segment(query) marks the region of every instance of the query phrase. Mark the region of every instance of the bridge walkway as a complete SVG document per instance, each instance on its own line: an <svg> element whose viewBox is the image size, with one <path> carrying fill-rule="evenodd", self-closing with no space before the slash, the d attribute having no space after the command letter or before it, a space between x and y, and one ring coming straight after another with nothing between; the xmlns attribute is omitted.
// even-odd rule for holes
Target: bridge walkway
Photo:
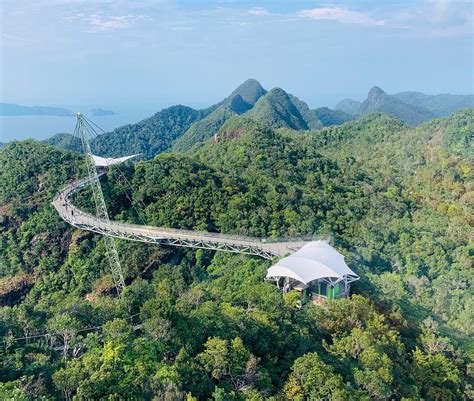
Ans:
<svg viewBox="0 0 474 401"><path fill-rule="evenodd" d="M80 210L70 202L70 196L88 185L90 178L86 177L75 184L67 186L56 195L52 203L62 219L78 228L121 239L166 245L196 248L216 250L260 256L266 259L271 259L276 256L284 256L301 248L308 240L276 241L243 236L187 230L132 224L113 221L106 222L91 214Z"/></svg>

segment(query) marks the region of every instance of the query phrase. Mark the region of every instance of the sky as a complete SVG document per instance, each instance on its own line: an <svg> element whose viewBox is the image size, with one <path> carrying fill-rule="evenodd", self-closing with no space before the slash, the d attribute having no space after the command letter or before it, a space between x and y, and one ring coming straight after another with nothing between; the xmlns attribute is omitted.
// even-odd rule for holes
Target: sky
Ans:
<svg viewBox="0 0 474 401"><path fill-rule="evenodd" d="M267 1L78 0L1 0L0 86L0 102L47 106L82 104L135 106L184 104L195 107L204 107L220 100L247 78L257 78L266 89L278 86L306 101L312 107L333 106L342 98L364 99L371 86L378 85L390 94L411 89L428 93L473 93L473 2L437 0L417 1Z"/></svg>

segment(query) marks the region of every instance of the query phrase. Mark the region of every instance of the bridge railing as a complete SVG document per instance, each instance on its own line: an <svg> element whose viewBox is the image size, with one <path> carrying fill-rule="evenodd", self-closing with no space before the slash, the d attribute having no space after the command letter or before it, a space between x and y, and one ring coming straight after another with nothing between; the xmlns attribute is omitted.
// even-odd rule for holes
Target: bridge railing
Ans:
<svg viewBox="0 0 474 401"><path fill-rule="evenodd" d="M305 242L314 241L318 239L318 236L314 235L307 235L305 236L288 236L272 237L262 238L261 241L265 243L278 243L297 242Z"/></svg>
<svg viewBox="0 0 474 401"><path fill-rule="evenodd" d="M260 238L234 234L213 233L213 232L184 229L169 228L146 225L140 225L116 221L105 221L89 213L82 211L72 204L68 199L70 195L86 186L89 182L88 177L66 186L59 192L55 196L53 202L57 201L60 197L68 207L58 211L65 219L73 222L86 223L98 222L109 227L120 227L124 229L130 228L136 231L148 231L155 234L158 230L168 234L174 234L181 236L195 237L199 236L207 239L212 238L223 240L238 241L254 244L279 243L304 242L312 241L316 239L315 235L310 235L294 237L284 236L286 237L276 237ZM78 219L79 216L86 218L84 219ZM73 210L73 214L68 212Z"/></svg>

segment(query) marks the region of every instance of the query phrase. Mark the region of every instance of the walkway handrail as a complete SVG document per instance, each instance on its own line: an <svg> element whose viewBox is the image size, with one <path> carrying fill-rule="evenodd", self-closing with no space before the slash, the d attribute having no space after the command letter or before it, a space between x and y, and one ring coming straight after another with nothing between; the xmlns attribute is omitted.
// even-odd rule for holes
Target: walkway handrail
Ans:
<svg viewBox="0 0 474 401"><path fill-rule="evenodd" d="M220 250L239 253L251 254L270 259L276 256L282 256L303 246L311 237L296 238L286 241L270 238L259 238L237 235L226 234L142 225L113 221L104 221L93 215L79 209L69 201L69 197L75 192L79 191L90 183L90 178L86 177L71 185L65 186L53 199L52 203L62 219L74 226L101 234L123 239L178 246Z"/></svg>

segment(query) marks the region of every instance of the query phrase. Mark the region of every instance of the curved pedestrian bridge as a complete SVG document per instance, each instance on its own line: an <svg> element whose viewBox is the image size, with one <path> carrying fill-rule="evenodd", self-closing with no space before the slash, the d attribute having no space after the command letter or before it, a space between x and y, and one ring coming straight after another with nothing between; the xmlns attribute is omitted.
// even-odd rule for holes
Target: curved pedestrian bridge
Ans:
<svg viewBox="0 0 474 401"><path fill-rule="evenodd" d="M105 221L89 213L82 211L71 203L70 196L75 192L79 191L90 183L90 178L85 178L72 185L67 186L56 195L52 203L62 219L78 228L121 239L164 245L207 249L255 255L271 260L274 256L284 256L301 248L312 239L296 239L287 241L283 240L264 239L242 236L158 227L124 223L115 221Z"/></svg>

